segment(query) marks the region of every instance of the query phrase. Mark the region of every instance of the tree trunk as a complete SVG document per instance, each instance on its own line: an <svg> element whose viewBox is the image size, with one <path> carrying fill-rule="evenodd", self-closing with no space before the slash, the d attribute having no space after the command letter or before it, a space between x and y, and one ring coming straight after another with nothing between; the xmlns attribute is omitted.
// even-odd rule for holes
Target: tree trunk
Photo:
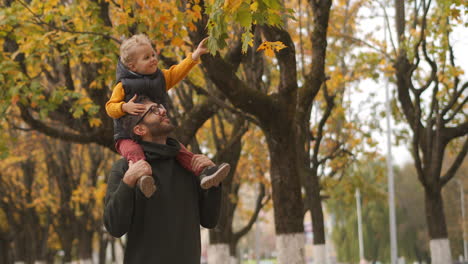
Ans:
<svg viewBox="0 0 468 264"><path fill-rule="evenodd" d="M208 248L208 264L213 264L224 263L229 264L231 260L229 244L225 243L218 243L214 244L210 244Z"/></svg>
<svg viewBox="0 0 468 264"><path fill-rule="evenodd" d="M11 252L12 248L11 249L10 241L0 238L0 253L1 251L0 258L0 264L8 264L12 262L11 256Z"/></svg>
<svg viewBox="0 0 468 264"><path fill-rule="evenodd" d="M324 218L323 213L322 200L320 196L320 187L319 180L316 173L316 170L306 170L302 172L305 173L304 178L304 185L306 193L306 197L310 212L311 212L311 219L313 234L313 257L315 262L320 263L326 263L326 259L327 257L325 243L326 245L325 236Z"/></svg>
<svg viewBox="0 0 468 264"><path fill-rule="evenodd" d="M320 186L318 176L314 173L310 178L310 185L311 191L308 195L309 199L311 214L311 219L313 234L313 241L314 245L325 245L325 235L324 218L323 213L322 200L320 196Z"/></svg>
<svg viewBox="0 0 468 264"><path fill-rule="evenodd" d="M304 248L305 240L305 236L303 232L301 233L297 233L285 234L276 234L276 246L278 253L278 263L283 264L305 264ZM321 263L320 261L315 263Z"/></svg>
<svg viewBox="0 0 468 264"><path fill-rule="evenodd" d="M92 257L92 244L93 232L89 230L85 229L83 229L79 235L78 250L78 257L80 261L80 262L87 263L86 261L91 261Z"/></svg>
<svg viewBox="0 0 468 264"><path fill-rule="evenodd" d="M313 257L314 263L328 263L327 258L326 246L325 243L319 244L314 243L313 248ZM315 237L315 233L314 231L314 235Z"/></svg>
<svg viewBox="0 0 468 264"><path fill-rule="evenodd" d="M270 153L271 179L274 210L275 227L277 238L277 246L279 263L286 264L305 263L304 250L303 203L297 165L297 156L295 140L293 137L295 134L288 130L283 129L282 133L265 133L268 141ZM287 127L289 122L278 122Z"/></svg>
<svg viewBox="0 0 468 264"><path fill-rule="evenodd" d="M105 264L106 262L107 252L108 240L106 236L108 235L103 233L104 232L99 232L99 251L98 264Z"/></svg>
<svg viewBox="0 0 468 264"><path fill-rule="evenodd" d="M440 188L432 191L425 187L425 203L426 219L429 232L430 242L430 247L432 263L437 264L451 263L452 261L445 218L444 210L443 205L443 201Z"/></svg>

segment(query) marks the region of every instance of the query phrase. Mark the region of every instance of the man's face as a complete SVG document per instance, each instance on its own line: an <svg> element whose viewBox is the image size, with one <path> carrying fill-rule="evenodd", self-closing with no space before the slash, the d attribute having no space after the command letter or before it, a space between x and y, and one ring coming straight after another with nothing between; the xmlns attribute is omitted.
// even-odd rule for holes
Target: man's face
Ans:
<svg viewBox="0 0 468 264"><path fill-rule="evenodd" d="M174 130L174 126L171 122L167 116L167 112L163 105L150 102L152 103L145 103L146 111L142 116L142 118L138 125L141 125L146 127L149 134L147 135L152 137L159 136L166 136Z"/></svg>
<svg viewBox="0 0 468 264"><path fill-rule="evenodd" d="M137 73L146 75L155 73L158 67L158 62L157 55L154 49L150 45L146 44L135 46L132 51L136 54L133 60L129 65L130 70Z"/></svg>

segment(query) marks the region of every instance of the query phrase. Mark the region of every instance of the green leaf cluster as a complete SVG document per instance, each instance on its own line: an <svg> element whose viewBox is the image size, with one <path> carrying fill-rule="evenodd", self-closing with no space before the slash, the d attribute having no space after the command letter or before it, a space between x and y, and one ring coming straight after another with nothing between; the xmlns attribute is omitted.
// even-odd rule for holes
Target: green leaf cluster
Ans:
<svg viewBox="0 0 468 264"><path fill-rule="evenodd" d="M252 27L256 25L283 26L283 18L287 17L292 18L292 14L293 10L285 8L281 2L277 0L239 1L232 1L216 0L211 3L208 0L205 4L206 12L209 16L207 27L210 38L208 41L208 46L210 53L214 55L217 51L227 46L226 41L233 28L240 27L242 33L241 37L242 45L242 52L247 52L248 46L253 46L253 40Z"/></svg>

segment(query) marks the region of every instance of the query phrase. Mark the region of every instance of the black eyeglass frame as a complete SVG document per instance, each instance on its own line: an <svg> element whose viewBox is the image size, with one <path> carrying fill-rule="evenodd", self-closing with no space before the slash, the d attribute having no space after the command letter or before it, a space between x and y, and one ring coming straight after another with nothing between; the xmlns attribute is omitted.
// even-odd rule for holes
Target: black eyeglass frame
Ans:
<svg viewBox="0 0 468 264"><path fill-rule="evenodd" d="M156 115L159 115L160 111L160 110L164 109L165 111L165 107L161 104L154 104L156 105L152 105L138 120L135 124L135 126L142 122L146 115L150 112L151 112Z"/></svg>

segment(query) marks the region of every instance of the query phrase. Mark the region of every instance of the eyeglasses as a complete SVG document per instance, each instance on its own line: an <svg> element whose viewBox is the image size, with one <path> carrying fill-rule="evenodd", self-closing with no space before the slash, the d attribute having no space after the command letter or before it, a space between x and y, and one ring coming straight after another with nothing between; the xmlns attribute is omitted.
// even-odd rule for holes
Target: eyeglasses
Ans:
<svg viewBox="0 0 468 264"><path fill-rule="evenodd" d="M156 105L152 105L138 120L135 125L135 126L139 124L145 117L150 112L156 115L160 115L161 110L166 110L164 106L161 104L154 104Z"/></svg>

